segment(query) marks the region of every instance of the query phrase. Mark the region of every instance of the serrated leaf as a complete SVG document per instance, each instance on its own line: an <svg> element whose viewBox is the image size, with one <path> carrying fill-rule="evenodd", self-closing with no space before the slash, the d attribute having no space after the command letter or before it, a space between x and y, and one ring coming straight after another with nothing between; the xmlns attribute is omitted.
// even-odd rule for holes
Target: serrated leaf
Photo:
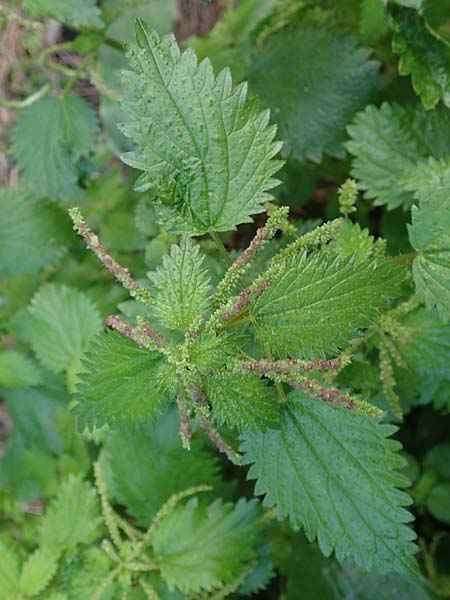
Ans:
<svg viewBox="0 0 450 600"><path fill-rule="evenodd" d="M373 199L375 205L386 205L389 210L402 206L409 209L414 199L413 191L417 189L415 182L417 168L423 167L427 171L429 157L447 160L450 156L450 118L446 111L427 113L420 106L407 108L385 103L379 108L370 105L363 111L357 114L353 123L347 128L351 139L346 145L349 152L355 156L352 167L352 174L358 181L359 187L365 191L366 198Z"/></svg>
<svg viewBox="0 0 450 600"><path fill-rule="evenodd" d="M333 156L344 157L345 128L355 113L367 104L380 81L377 72L378 66L376 62L368 60L370 51L356 47L353 38L337 38L327 30L309 25L303 25L295 29L284 30L271 36L256 53L249 69L249 79L251 87L265 105L270 107L274 121L278 124L281 137L299 160L309 159L319 163L324 152Z"/></svg>
<svg viewBox="0 0 450 600"><path fill-rule="evenodd" d="M251 47L250 36L260 23L269 16L276 6L276 0L244 0L237 6L231 6L222 14L220 19L211 31L202 36L188 38L186 44L194 49L199 59L209 58L216 72L226 67L230 67L234 79L241 80L245 77L247 70L247 57Z"/></svg>
<svg viewBox="0 0 450 600"><path fill-rule="evenodd" d="M0 542L0 589L5 600L15 600L18 589L19 575L19 568L18 559L15 553L4 544L5 543Z"/></svg>
<svg viewBox="0 0 450 600"><path fill-rule="evenodd" d="M24 0L23 5L28 14L33 18L37 18L47 16L51 17L69 26L76 28L100 28L104 25L101 16L101 11L96 5L96 0Z"/></svg>
<svg viewBox="0 0 450 600"><path fill-rule="evenodd" d="M31 345L38 359L46 368L57 373L77 366L90 341L101 328L101 321L99 313L86 294L74 288L57 284L44 284L34 297L30 306L24 332L24 336Z"/></svg>
<svg viewBox="0 0 450 600"><path fill-rule="evenodd" d="M342 258L346 258L354 255L356 262L362 262L371 258L374 244L374 237L370 235L368 228L361 229L360 223L353 223L349 220L345 220L333 240L329 243L328 248L334 253Z"/></svg>
<svg viewBox="0 0 450 600"><path fill-rule="evenodd" d="M141 348L117 332L101 333L93 340L83 365L83 371L79 374L78 397L79 402L73 411L78 417L80 427L88 426L90 428L107 423L111 425L121 422L130 424L156 417L161 411L167 400L161 392L156 383L157 372L161 361L158 354Z"/></svg>
<svg viewBox="0 0 450 600"><path fill-rule="evenodd" d="M70 556L61 564L60 575L65 589L68 593L68 600L84 600L91 599L94 595L102 581L112 569L112 561L100 546L92 546L86 548L80 549L73 555ZM108 586L99 597L99 600L116 600L121 594L116 585L113 584Z"/></svg>
<svg viewBox="0 0 450 600"><path fill-rule="evenodd" d="M34 596L41 593L48 585L56 572L59 555L58 551L50 551L44 548L38 548L27 560L23 565L19 585L20 593L26 596Z"/></svg>
<svg viewBox="0 0 450 600"><path fill-rule="evenodd" d="M255 302L252 309L257 337L263 344L267 344L273 352L279 355L289 355L310 358L333 352L342 347L363 328L367 327L378 315L381 308L388 306L389 300L399 295L404 272L388 262L378 266L372 261L357 262L353 259L342 260L324 252L318 252L308 256L290 256L279 275L275 276L273 282Z"/></svg>
<svg viewBox="0 0 450 600"><path fill-rule="evenodd" d="M80 477L71 475L61 486L60 492L52 502L42 518L39 537L40 545L50 551L60 551L73 549L79 544L86 544L92 542L99 534L100 516L98 499L94 488Z"/></svg>
<svg viewBox="0 0 450 600"><path fill-rule="evenodd" d="M173 245L169 255L164 255L162 267L158 267L152 278L157 290L156 307L156 314L162 324L172 329L188 330L190 326L198 323L209 303L211 287L207 269L204 265L204 260L198 245L194 245L187 236L182 238L180 245Z"/></svg>
<svg viewBox="0 0 450 600"><path fill-rule="evenodd" d="M274 426L279 420L279 412L276 400L272 390L257 376L252 374L219 372L203 379L202 387L208 401L212 406L212 414L214 419L220 425L226 425L231 428L235 428L239 431L261 429L265 429L270 425Z"/></svg>
<svg viewBox="0 0 450 600"><path fill-rule="evenodd" d="M35 363L33 362L31 358L19 351L0 351L0 387L8 387L17 388L37 385L42 382L42 373Z"/></svg>
<svg viewBox="0 0 450 600"><path fill-rule="evenodd" d="M443 324L437 310L428 310L423 307L403 317L401 324L409 330L408 340L403 342L397 340L396 345L401 355L407 363L408 367L419 373L439 377L449 376L450 352L450 324Z"/></svg>
<svg viewBox="0 0 450 600"><path fill-rule="evenodd" d="M0 274L13 275L32 274L44 267L51 265L64 253L66 244L71 235L68 217L60 209L49 202L22 188L0 188L0 210L1 214L0 227Z"/></svg>
<svg viewBox="0 0 450 600"><path fill-rule="evenodd" d="M37 194L51 198L65 200L80 196L81 191L78 182L80 172L77 164L80 158L87 156L92 149L97 133L97 123L94 109L83 99L78 96L66 95L61 98L53 97L44 97L20 112L12 134L13 149L14 155L23 173L23 178L35 189Z"/></svg>
<svg viewBox="0 0 450 600"><path fill-rule="evenodd" d="M268 111L258 112L256 101L247 101L245 84L233 89L229 70L223 70L215 79L209 59L198 65L195 53L189 48L182 55L172 34L160 39L154 30L148 33L138 28L140 48L131 48L127 53L132 72L125 74L129 99L122 104L128 120L122 131L138 145L136 151L124 155L123 160L128 164L144 172L139 181L139 190L155 187L157 195L165 207L168 224L176 230L187 230L190 235L203 234L210 230L223 231L234 229L238 224L251 221L251 215L263 211L263 204L271 196L266 192L277 184L271 177L281 166L280 161L271 160L280 148L273 140L275 129L268 126Z"/></svg>
<svg viewBox="0 0 450 600"><path fill-rule="evenodd" d="M396 429L389 425L381 425L368 417L314 400L297 392L290 394L289 401L284 410L285 422L279 430L269 430L264 433L246 433L242 449L245 453L245 463L254 463L249 472L249 478L257 479L255 494L265 494L264 504L277 507L279 518L288 517L293 528L303 527L309 540L317 539L322 552L328 557L334 549L340 562L350 555L363 570L375 569L385 572L392 570L415 572L415 563L411 555L415 552L414 532L406 525L413 517L402 507L412 502L407 495L396 488L409 482L395 470L405 463L395 451L401 446L398 442L386 439Z"/></svg>
<svg viewBox="0 0 450 600"><path fill-rule="evenodd" d="M450 48L447 42L431 29L422 16L415 8L402 7L397 5L391 5L390 10L392 18L394 33L392 45L393 51L400 55L399 66L399 74L404 75L411 75L412 84L415 92L420 96L425 109L433 109L439 101L450 108Z"/></svg>
<svg viewBox="0 0 450 600"><path fill-rule="evenodd" d="M102 453L101 463L111 497L126 507L129 514L137 519L140 524L148 526L157 512L170 496L193 486L207 484L218 486L218 467L215 457L205 450L199 438L194 436L191 442L191 450L187 453L182 447L178 431L179 418L175 410L170 410L154 424L148 424L132 431L118 430L108 433Z"/></svg>
<svg viewBox="0 0 450 600"><path fill-rule="evenodd" d="M437 307L442 316L447 320L450 316L450 194L449 190L450 178L450 170L437 186L432 186L419 194L419 206L413 206L411 211L412 223L408 228L410 242L418 254L413 263L413 275L417 291L424 293L427 307Z"/></svg>
<svg viewBox="0 0 450 600"><path fill-rule="evenodd" d="M152 538L152 544L155 558L169 589L177 588L186 593L194 593L203 590L211 590L231 581L238 575L248 561L256 556L255 546L261 530L260 515L257 502L241 499L236 505L224 504L218 499L208 506L193 498L186 505L177 507L158 524Z"/></svg>

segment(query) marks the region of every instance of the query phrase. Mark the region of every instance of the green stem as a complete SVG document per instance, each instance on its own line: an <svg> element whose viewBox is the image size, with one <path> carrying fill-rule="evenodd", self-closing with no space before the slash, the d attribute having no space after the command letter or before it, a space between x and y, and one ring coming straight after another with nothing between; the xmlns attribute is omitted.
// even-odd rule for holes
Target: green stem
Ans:
<svg viewBox="0 0 450 600"><path fill-rule="evenodd" d="M65 96L69 92L84 73L86 64L87 64L91 56L87 56L81 63L79 67L75 70L64 87L62 92L62 96Z"/></svg>
<svg viewBox="0 0 450 600"><path fill-rule="evenodd" d="M407 265L411 264L418 254L414 251L415 252L412 252L400 255L397 256L392 259L395 264L400 266L403 265Z"/></svg>
<svg viewBox="0 0 450 600"><path fill-rule="evenodd" d="M13 100L9 101L0 99L0 106L13 109L22 109L27 107L31 105L38 100L44 96L51 88L50 84L45 84L44 86L23 100Z"/></svg>
<svg viewBox="0 0 450 600"><path fill-rule="evenodd" d="M219 235L216 231L210 229L209 233L217 248L222 257L224 258L228 265L229 266L233 265L233 261L225 247Z"/></svg>

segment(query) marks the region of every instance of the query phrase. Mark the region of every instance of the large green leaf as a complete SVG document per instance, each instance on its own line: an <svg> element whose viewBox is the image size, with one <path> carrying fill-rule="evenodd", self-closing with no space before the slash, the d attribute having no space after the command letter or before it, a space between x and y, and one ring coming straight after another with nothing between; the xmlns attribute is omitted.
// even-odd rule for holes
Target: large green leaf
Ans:
<svg viewBox="0 0 450 600"><path fill-rule="evenodd" d="M81 426L100 426L106 423L113 425L118 422L131 423L156 418L167 400L157 387L156 378L159 366L161 361L157 353L139 348L135 343L115 332L98 335L91 344L83 366L83 371L79 374L78 395L79 402L74 410L78 417Z"/></svg>
<svg viewBox="0 0 450 600"><path fill-rule="evenodd" d="M262 295L255 302L252 309L257 337L275 353L306 357L320 356L343 347L351 337L357 335L359 329L366 327L377 317L380 309L387 306L389 300L399 294L404 272L387 262L378 266L373 262L366 260L358 262L352 258L344 260L324 252L314 254L290 257L281 272Z"/></svg>
<svg viewBox="0 0 450 600"><path fill-rule="evenodd" d="M41 521L39 539L41 546L49 550L60 551L73 549L79 544L92 542L99 534L100 516L98 499L95 490L91 485L80 478L71 475L62 485L58 496L53 500Z"/></svg>
<svg viewBox="0 0 450 600"><path fill-rule="evenodd" d="M415 91L421 98L423 105L428 109L433 109L440 100L450 108L450 45L431 29L423 17L416 9L398 5L391 3L390 12L393 20L394 36L392 45L394 52L400 55L399 66L399 74L404 75L411 75L412 84Z"/></svg>
<svg viewBox="0 0 450 600"><path fill-rule="evenodd" d="M96 5L96 0L24 0L23 4L25 9L32 18L37 18L46 16L51 17L71 27L78 28L100 28L103 24L100 10Z"/></svg>
<svg viewBox="0 0 450 600"><path fill-rule="evenodd" d="M177 588L186 593L194 593L203 590L211 590L236 578L250 560L256 556L255 547L261 529L259 508L256 502L242 499L235 505L223 504L219 499L208 506L194 498L185 505L176 507L157 527L152 538L153 551L162 575L170 589Z"/></svg>
<svg viewBox="0 0 450 600"><path fill-rule="evenodd" d="M256 50L249 71L249 79L252 89L258 94L262 103L271 109L274 121L278 124L281 138L285 141L296 157L302 160L307 158L319 163L324 152L341 158L344 154L345 128L355 113L366 105L379 82L377 63L368 60L369 51L357 48L353 39L336 37L327 30L309 25L303 25L295 29L282 31L271 36L260 49Z"/></svg>
<svg viewBox="0 0 450 600"><path fill-rule="evenodd" d="M167 327L175 329L188 330L191 325L198 327L199 321L208 305L210 296L210 289L208 272L198 245L194 245L188 237L183 237L179 245L173 245L169 255L164 255L162 266L158 268L152 278L157 288L156 313L161 322Z"/></svg>
<svg viewBox="0 0 450 600"><path fill-rule="evenodd" d="M170 410L154 424L148 424L132 431L124 430L111 431L107 436L102 455L101 463L111 497L126 507L129 514L137 519L140 524L148 525L157 512L170 496L189 487L203 484L218 485L218 467L214 456L205 450L197 436L192 437L190 452L185 451L182 447L178 431L178 416L176 410Z"/></svg>
<svg viewBox="0 0 450 600"><path fill-rule="evenodd" d="M67 200L71 198L80 196L81 191L78 182L79 174L78 160L87 156L92 149L97 135L97 123L94 109L84 100L78 96L67 95L60 98L54 97L45 97L20 112L12 136L14 155L26 181L33 186L38 194L55 199Z"/></svg>
<svg viewBox="0 0 450 600"><path fill-rule="evenodd" d="M418 168L428 169L428 158L433 157L437 159L450 159L450 117L447 111L435 111L427 114L421 106L407 108L385 103L379 108L370 105L355 117L354 122L347 128L351 139L345 147L355 156L352 168L352 175L358 180L359 186L364 191L367 198L373 199L375 205L387 205L389 210L401 206L409 208L413 201L413 191L416 191L415 179Z"/></svg>
<svg viewBox="0 0 450 600"><path fill-rule="evenodd" d="M24 327L24 336L30 343L40 362L47 368L55 373L70 369L76 369L83 354L86 350L90 341L100 329L101 325L100 315L86 294L74 288L57 284L44 284L33 298Z"/></svg>
<svg viewBox="0 0 450 600"><path fill-rule="evenodd" d="M396 470L405 463L397 453L400 443L385 439L396 430L393 426L379 424L370 418L314 400L297 392L290 394L288 403L284 409L284 425L279 429L245 434L242 450L245 452L245 462L254 463L249 472L249 477L257 479L255 494L265 494L264 504L277 507L279 518L288 517L293 528L303 527L309 540L317 538L322 551L327 557L334 549L339 562L350 556L365 570L375 568L383 572L392 570L415 571L415 563L412 556L415 550L413 529L406 525L413 517L402 507L410 503L410 498L396 488L409 482Z"/></svg>
<svg viewBox="0 0 450 600"><path fill-rule="evenodd" d="M221 425L225 424L230 427L242 431L247 430L264 429L271 425L273 426L279 421L279 414L276 399L273 393L273 389L268 387L258 376L248 373L219 373L204 378L203 389L208 401L212 406L214 419Z"/></svg>
<svg viewBox="0 0 450 600"><path fill-rule="evenodd" d="M450 189L450 169L445 176L429 187L423 189L419 195L419 206L412 206L412 223L408 228L410 241L418 254L413 263L413 273L417 291L425 293L426 306L431 307L436 306L444 318L450 317Z"/></svg>
<svg viewBox="0 0 450 600"><path fill-rule="evenodd" d="M65 246L71 235L68 217L60 209L49 202L22 188L1 188L0 193L0 273L11 275L31 274L36 272L43 267L53 264L65 251Z"/></svg>
<svg viewBox="0 0 450 600"><path fill-rule="evenodd" d="M122 104L128 120L122 131L137 144L137 151L125 154L124 162L144 172L137 185L141 189L154 188L158 199L165 205L168 222L174 229L185 229L191 234L202 234L212 229L222 231L233 229L240 223L252 221L250 215L263 211L263 204L271 196L266 192L277 183L271 177L280 167L280 162L272 159L280 147L273 140L275 129L268 126L269 112L258 112L256 101L246 101L246 88L243 84L233 89L229 70L223 70L215 79L210 62L206 60L198 65L195 53L189 48L182 55L172 34L160 39L154 30L147 33L140 27L137 38L142 47L129 49L128 58L132 71L125 74L129 99Z"/></svg>

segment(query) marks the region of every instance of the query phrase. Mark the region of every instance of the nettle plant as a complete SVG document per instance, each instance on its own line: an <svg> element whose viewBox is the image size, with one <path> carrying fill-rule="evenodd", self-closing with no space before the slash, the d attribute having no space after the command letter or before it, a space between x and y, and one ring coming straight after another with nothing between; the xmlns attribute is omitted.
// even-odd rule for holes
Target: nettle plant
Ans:
<svg viewBox="0 0 450 600"><path fill-rule="evenodd" d="M276 128L269 124L269 111L259 111L256 99L248 100L246 84L233 87L228 68L214 76L209 59L199 63L192 49L181 52L172 34L162 38L137 22L137 46L126 50L131 69L123 74L128 94L121 106L127 119L121 130L135 143L135 149L122 157L125 163L142 171L135 188L150 195L162 222L180 237L148 280L139 282L109 254L76 207L69 210L75 228L87 245L136 301L135 321L111 314L107 319L109 330L93 339L78 375L75 411L81 428L118 427L146 421L177 404L181 440L188 454L193 430L197 426L232 463L251 466L247 477L256 480L255 492L281 518L287 517L294 531L302 527L310 541L316 539L326 557L334 551L340 562L350 556L364 570L416 572L414 534L409 524L413 517L404 507L410 503L408 495L398 489L408 483L399 470L404 465L399 443L389 438L397 428L381 422L382 410L334 382L359 346L375 344L383 348L381 375L395 414L400 409L390 380L392 361L399 357L394 341L405 340L409 332L399 320L423 301L414 291L401 260L386 255L385 244L361 231L350 219L357 193L355 183L349 179L340 190L341 217L300 234L288 219L288 208L271 206L268 191L278 183L274 176L283 163L276 157L281 145L275 140ZM219 236L267 211L269 216L244 251L231 258ZM202 252L203 235L211 237L228 269L214 288ZM174 575L168 582L187 591ZM183 522L180 514L173 526Z"/></svg>

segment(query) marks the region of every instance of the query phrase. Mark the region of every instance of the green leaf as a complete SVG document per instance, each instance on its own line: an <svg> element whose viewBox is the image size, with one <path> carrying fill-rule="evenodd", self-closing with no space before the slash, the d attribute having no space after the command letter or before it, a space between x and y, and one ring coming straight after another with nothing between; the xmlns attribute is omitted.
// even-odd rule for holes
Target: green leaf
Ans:
<svg viewBox="0 0 450 600"><path fill-rule="evenodd" d="M129 99L122 104L128 120L123 129L124 134L134 140L138 149L122 157L126 163L144 172L137 185L141 191L153 186L164 207L168 224L176 230L187 230L191 235L207 233L210 229L221 231L234 229L238 224L251 221L250 215L264 211L263 204L271 196L266 192L277 184L272 175L281 167L280 161L271 160L281 147L273 139L276 130L268 125L268 111L258 112L256 101L246 101L246 85L241 85L233 90L229 70L223 70L215 79L209 60L204 60L199 66L192 48L181 54L174 37L170 34L162 39L153 31L147 33L138 25L138 41L142 47L129 49L128 58L133 71L125 74Z"/></svg>
<svg viewBox="0 0 450 600"><path fill-rule="evenodd" d="M352 175L358 180L360 188L365 191L365 197L374 200L374 205L387 205L389 210L402 206L409 208L414 198L413 193L417 188L414 181L417 174L417 169L423 167L427 171L429 156L437 159L450 158L450 118L448 112L438 111L427 113L420 106L407 108L385 103L379 108L370 105L363 111L357 114L353 123L347 128L351 139L346 146L350 153L355 156L352 167Z"/></svg>
<svg viewBox="0 0 450 600"><path fill-rule="evenodd" d="M237 6L230 7L223 14L212 30L205 35L188 38L186 44L194 49L199 59L210 58L216 73L226 67L230 67L234 79L241 80L245 77L247 70L247 57L252 47L251 36L260 23L269 16L276 6L276 0L244 0Z"/></svg>
<svg viewBox="0 0 450 600"><path fill-rule="evenodd" d="M186 236L181 240L180 245L173 245L169 255L164 256L162 266L157 269L152 278L157 290L156 309L156 314L163 325L173 329L180 329L186 332L192 325L197 328L211 296L208 272L204 264L204 259L200 252L199 246L195 244Z"/></svg>
<svg viewBox="0 0 450 600"><path fill-rule="evenodd" d="M409 237L411 244L418 254L413 263L413 275L417 291L425 294L426 307L437 307L442 316L447 320L450 316L450 194L449 190L450 180L450 169L444 178L436 185L419 194L419 206L412 206L412 224L408 227Z"/></svg>
<svg viewBox="0 0 450 600"><path fill-rule="evenodd" d="M328 248L334 253L342 258L346 258L354 255L356 262L364 262L371 258L374 244L374 237L370 235L368 228L361 229L360 223L353 223L347 219L342 225L333 240L329 243Z"/></svg>
<svg viewBox="0 0 450 600"><path fill-rule="evenodd" d="M427 508L434 517L443 523L450 524L450 483L439 483L432 488L427 498L426 502Z"/></svg>
<svg viewBox="0 0 450 600"><path fill-rule="evenodd" d="M450 107L450 45L434 31L430 27L426 21L416 9L391 5L390 10L393 21L394 34L392 46L394 52L400 55L399 66L399 74L404 75L411 75L412 84L415 92L420 96L425 109L433 109L441 100L445 106Z"/></svg>
<svg viewBox="0 0 450 600"><path fill-rule="evenodd" d="M22 188L0 188L0 212L2 216L0 222L0 274L12 275L31 274L42 268L53 264L66 250L65 246L71 235L68 217L60 209L49 202Z"/></svg>
<svg viewBox="0 0 450 600"><path fill-rule="evenodd" d="M87 102L78 96L66 95L61 98L53 97L45 97L20 112L12 136L14 155L23 173L23 177L40 195L67 201L68 199L80 196L81 192L78 182L80 171L77 163L82 158L87 156L92 149L97 135L97 125L95 111Z"/></svg>
<svg viewBox="0 0 450 600"><path fill-rule="evenodd" d="M59 555L58 551L50 551L43 548L38 548L34 553L30 555L28 559L23 566L19 584L20 593L26 596L34 596L41 593L45 589L56 572Z"/></svg>
<svg viewBox="0 0 450 600"><path fill-rule="evenodd" d="M91 339L95 336L101 326L101 320L98 312L86 294L74 288L57 284L44 284L34 297L28 312L28 317L25 327L24 336L31 345L41 363L50 370L56 373L72 368L76 368Z"/></svg>
<svg viewBox="0 0 450 600"><path fill-rule="evenodd" d="M108 22L108 27L106 31L107 36L123 44L133 43L134 39L134 29L133 25L138 18L150 25L160 33L166 33L171 30L176 17L176 0L102 0L102 13L104 20Z"/></svg>
<svg viewBox="0 0 450 600"><path fill-rule="evenodd" d="M360 16L359 29L361 37L364 41L372 42L387 34L389 28L388 15L383 0L362 0L360 12Z"/></svg>
<svg viewBox="0 0 450 600"><path fill-rule="evenodd" d="M393 426L379 424L370 418L314 400L297 392L290 394L289 401L284 410L285 422L279 430L245 434L243 447L246 463L254 463L249 472L249 478L257 479L255 494L265 494L264 504L270 507L276 506L280 518L288 517L293 528L303 527L309 540L317 539L322 552L328 557L334 549L340 563L350 555L363 570L377 569L384 573L393 570L415 572L415 563L411 555L415 552L414 531L405 524L412 520L410 513L402 507L412 502L407 495L395 488L409 483L397 470L405 462L396 452L400 447L399 443L386 438L396 430Z"/></svg>
<svg viewBox="0 0 450 600"><path fill-rule="evenodd" d="M357 262L353 259L342 260L324 252L318 252L308 256L304 255L290 257L279 275L275 276L272 283L253 305L252 313L254 317L257 337L263 344L267 344L274 353L311 358L334 352L341 348L363 328L367 327L378 315L380 310L388 305L389 300L399 295L404 272L387 262L378 266L372 261Z"/></svg>
<svg viewBox="0 0 450 600"><path fill-rule="evenodd" d="M174 494L193 486L206 484L217 486L219 482L217 462L213 455L205 450L199 437L194 436L191 442L191 448L188 453L182 447L178 431L179 416L175 410L170 410L154 424L147 424L131 431L117 430L109 432L106 438L101 457L102 472L104 473L110 496L126 507L129 514L137 519L140 524L148 526L162 505Z"/></svg>
<svg viewBox="0 0 450 600"><path fill-rule="evenodd" d="M48 16L53 18L71 27L77 28L100 28L104 25L101 16L101 11L96 5L96 0L24 0L23 5L25 9L31 18L38 18Z"/></svg>
<svg viewBox="0 0 450 600"><path fill-rule="evenodd" d="M309 25L303 25L295 29L281 31L273 35L256 51L249 69L250 85L263 104L271 108L274 121L279 125L280 137L285 140L295 157L301 160L309 159L320 163L323 152L334 156L343 157L346 126L356 112L366 105L380 81L377 72L378 66L376 62L368 60L369 50L356 48L353 38L337 38L327 30Z"/></svg>
<svg viewBox="0 0 450 600"><path fill-rule="evenodd" d="M436 470L440 479L450 481L450 444L442 443L434 446L427 452L424 463L427 468Z"/></svg>
<svg viewBox="0 0 450 600"><path fill-rule="evenodd" d="M213 419L220 425L226 425L239 431L260 429L264 429L271 425L274 426L279 420L279 412L273 390L266 385L258 376L252 374L219 372L203 379L202 387L209 402L212 406Z"/></svg>
<svg viewBox="0 0 450 600"><path fill-rule="evenodd" d="M80 382L77 386L79 402L73 411L78 417L80 427L88 426L90 428L106 423L113 425L119 422L130 424L156 417L167 401L155 382L161 361L158 354L141 348L117 332L111 332L98 335L90 346L79 377Z"/></svg>
<svg viewBox="0 0 450 600"><path fill-rule="evenodd" d="M54 552L73 549L79 544L86 544L92 542L99 534L100 515L98 498L94 489L89 483L84 481L78 476L71 475L62 485L57 497L53 500L42 519L39 538L40 545L46 549Z"/></svg>
<svg viewBox="0 0 450 600"><path fill-rule="evenodd" d="M409 340L403 342L397 341L396 346L409 367L420 374L432 375L436 377L444 377L449 375L450 353L450 324L443 324L437 310L428 310L424 308L420 308L402 319L401 325L410 330Z"/></svg>
<svg viewBox="0 0 450 600"><path fill-rule="evenodd" d="M17 388L37 385L42 382L42 373L32 359L18 351L0 351L0 387L8 387Z"/></svg>
<svg viewBox="0 0 450 600"><path fill-rule="evenodd" d="M19 568L18 559L15 553L0 541L0 554L1 558L0 563L0 588L4 600L15 600L17 596L19 577Z"/></svg>
<svg viewBox="0 0 450 600"><path fill-rule="evenodd" d="M208 506L193 498L186 505L177 507L158 524L152 538L153 551L162 576L170 589L177 588L186 593L193 593L216 588L235 579L243 569L246 563L256 556L255 546L258 540L261 528L259 507L255 501L240 500L236 505L224 504L218 499Z"/></svg>

